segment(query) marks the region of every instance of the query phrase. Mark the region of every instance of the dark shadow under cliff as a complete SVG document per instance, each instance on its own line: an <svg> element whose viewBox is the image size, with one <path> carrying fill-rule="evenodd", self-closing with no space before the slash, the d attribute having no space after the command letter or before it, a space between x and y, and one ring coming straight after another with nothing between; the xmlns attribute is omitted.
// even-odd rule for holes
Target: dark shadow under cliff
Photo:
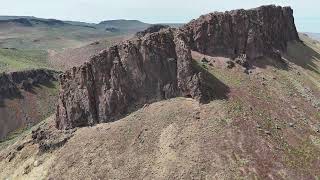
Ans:
<svg viewBox="0 0 320 180"><path fill-rule="evenodd" d="M210 88L206 91L209 92L209 98L207 102L209 102L213 100L217 100L228 99L228 95L230 92L230 88L225 84L208 71L194 60L193 61L193 66L196 71L201 73L203 78L203 83L204 83L206 88Z"/></svg>
<svg viewBox="0 0 320 180"><path fill-rule="evenodd" d="M40 88L41 90L42 86L43 86L47 88L52 88L50 89L55 88L56 88L56 85L52 82L54 81L48 81L46 82L45 82L33 85L29 88L25 89L24 90L28 92L34 94L38 94L35 92L35 88Z"/></svg>
<svg viewBox="0 0 320 180"><path fill-rule="evenodd" d="M249 62L250 66L249 69L254 69L256 67L262 68L264 69L268 67L269 66L271 66L277 69L286 70L286 71L289 70L289 66L287 62L282 58L278 58L264 57L260 57L262 58L258 58Z"/></svg>
<svg viewBox="0 0 320 180"><path fill-rule="evenodd" d="M314 72L318 74L320 74L320 68L318 64L317 66L317 63L320 64L320 53L316 51L307 44L307 42L291 42L293 43L289 43L288 47L287 54L285 57L287 60L303 68Z"/></svg>
<svg viewBox="0 0 320 180"><path fill-rule="evenodd" d="M6 99L12 100L17 99L24 99L24 97L21 93L21 91L16 91L16 92L9 95L4 95L0 96L0 108L6 107L5 102Z"/></svg>
<svg viewBox="0 0 320 180"><path fill-rule="evenodd" d="M23 94L26 94L23 92L26 92L31 93L36 95L38 93L34 90L37 89L42 89L43 87L49 89L55 89L56 87L57 86L53 83L57 80L58 72L52 70L44 69L33 69L35 70L17 71L18 72L2 73L0 76L0 107L5 107L5 100L10 99L8 100L23 99L25 98Z"/></svg>
<svg viewBox="0 0 320 180"><path fill-rule="evenodd" d="M304 69L308 70L317 74L320 74L320 69L318 64L316 63L320 64L320 56L319 52L316 51L307 44L306 43L301 41L302 42L290 42L288 43L287 52L283 53L282 58L266 57L258 58L249 62L251 67L250 68L258 67L261 68L266 68L267 66L271 66L275 68L285 70L289 70L289 66L288 62L292 63L303 68Z"/></svg>
<svg viewBox="0 0 320 180"><path fill-rule="evenodd" d="M23 94L25 94L22 92L26 92L31 93L35 95L39 94L38 93L35 89L43 89L43 87L50 89L55 89L57 88L53 81L50 81L42 83L36 84L35 84L25 89L22 89L18 87L14 88L15 89L10 91L12 92L5 93L1 93L0 96L0 108L5 107L6 107L5 101L8 100L13 100L18 99L20 100L25 98Z"/></svg>
<svg viewBox="0 0 320 180"><path fill-rule="evenodd" d="M200 73L203 79L202 78L203 87L208 88L207 90L206 88L206 92L208 92L208 98L204 103L203 101L204 104L209 103L214 100L219 100L228 99L228 95L230 92L230 88L225 84L209 72L194 60L192 65L193 65L195 72ZM114 116L110 118L105 122L99 122L101 123L105 123L114 122L127 116L134 112L138 111L138 110L147 106L150 104L161 101L167 100L165 97L158 99L149 99L148 101L141 103L133 103L122 115ZM192 98L188 96L187 96L184 98ZM88 124L87 124L83 126L88 126ZM177 96L180 97L182 96Z"/></svg>

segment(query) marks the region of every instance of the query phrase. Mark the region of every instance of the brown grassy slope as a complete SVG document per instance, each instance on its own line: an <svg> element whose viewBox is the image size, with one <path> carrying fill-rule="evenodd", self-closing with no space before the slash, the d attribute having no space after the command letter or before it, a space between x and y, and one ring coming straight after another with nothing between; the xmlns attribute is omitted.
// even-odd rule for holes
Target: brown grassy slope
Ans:
<svg viewBox="0 0 320 180"><path fill-rule="evenodd" d="M208 63L199 61L204 56L194 51L193 55L198 64L228 88L222 90L220 85L214 90L221 93L216 99L205 105L201 105L194 100L183 98L178 98L155 103L145 107L116 122L78 129L70 140L62 147L50 153L37 154L37 145L30 142L30 134L15 144L9 146L0 151L0 177L11 177L15 179L38 179L51 177L57 179L231 179L320 179L320 121L319 102L320 95L319 78L319 62L317 48L309 45L308 39L304 39L306 46L296 43L290 44L288 53L286 56L287 66L272 59L261 59L254 62L255 67L249 75L245 74L242 67L238 66L232 69L226 68L228 59L220 57L207 57ZM24 142L28 142L22 150L17 151L16 147ZM289 49L295 47L296 51L305 52L306 57ZM15 157L9 162L10 153L15 153ZM309 55L312 48L315 54Z"/></svg>
<svg viewBox="0 0 320 180"><path fill-rule="evenodd" d="M236 179L241 177L247 179L272 177L276 179L307 179L319 176L317 154L319 150L318 144L319 136L306 134L302 138L300 132L301 127L293 128L282 126L283 130L276 130L275 127L262 124L262 129L257 128L257 123L261 123L261 117L257 120L250 118L252 113L248 112L247 119L240 117L244 107L235 100L217 100L207 105L200 105L192 99L179 98L152 104L117 122L108 124L103 124L90 128L82 128L77 131L72 139L59 150L41 155L36 154L37 146L30 143L25 148L18 152L13 161L9 162L6 158L1 159L0 177L11 177L15 179L22 179L46 177L51 177L57 179L101 179L106 178L115 179L192 179L196 178L221 179ZM0 153L4 155L15 150L8 148ZM271 135L267 134L266 130L270 130ZM39 161L42 165L36 165ZM17 147L17 144L10 148Z"/></svg>
<svg viewBox="0 0 320 180"><path fill-rule="evenodd" d="M0 132L0 140L5 140L4 137L9 136L5 139L10 139L17 135L22 131L31 127L52 114L55 110L55 104L57 99L58 89L58 82L53 82L49 85L43 85L33 88L32 91L27 91L21 90L21 95L17 97L12 97L5 99L1 99L0 104L0 125L1 123Z"/></svg>
<svg viewBox="0 0 320 180"><path fill-rule="evenodd" d="M106 39L94 42L88 45L83 46L83 47L67 49L61 52L57 52L53 50L48 50L49 58L48 56L49 61L49 65L50 64L58 69L64 70L69 69L75 66L79 66L81 65L88 60L92 56L109 47L130 37L130 35L121 35L123 36L118 36L110 37Z"/></svg>
<svg viewBox="0 0 320 180"><path fill-rule="evenodd" d="M34 68L54 68L57 70L63 70L76 65L80 65L91 56L106 48L112 44L119 41L124 36L143 30L150 25L141 23L145 26L139 26L139 21L137 24L133 23L127 24L127 21L115 21L120 25L127 26L116 32L110 32L105 30L105 24L98 27L94 24L88 24L77 22L60 22L60 24L55 24L55 20L36 19L31 17L24 20L24 23L20 23L13 21L0 21L0 71L11 71ZM100 44L95 44L87 45L95 41L100 41Z"/></svg>
<svg viewBox="0 0 320 180"><path fill-rule="evenodd" d="M9 23L5 24L1 23L0 26L1 33L0 34L0 47L4 48L31 49L43 50L47 49L62 50L65 48L76 47L86 44L91 41L94 41L103 37L108 34L101 32L101 33L89 28L81 28L77 26L63 26L59 27L41 26L37 26L27 27Z"/></svg>

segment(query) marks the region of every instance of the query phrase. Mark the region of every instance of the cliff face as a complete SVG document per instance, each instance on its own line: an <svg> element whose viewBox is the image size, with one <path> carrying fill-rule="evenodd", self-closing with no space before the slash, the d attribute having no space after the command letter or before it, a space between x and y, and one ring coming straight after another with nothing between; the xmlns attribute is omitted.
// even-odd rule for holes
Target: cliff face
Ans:
<svg viewBox="0 0 320 180"><path fill-rule="evenodd" d="M293 11L290 7L268 6L263 6L258 8L247 10L240 9L223 13L216 12L201 16L200 18L189 23L182 28L186 33L188 38L188 42L193 50L209 55L219 55L235 57L245 53L249 59L254 59L263 56L269 56L278 50L282 51L286 51L287 43L288 41L299 40L298 34L294 22Z"/></svg>
<svg viewBox="0 0 320 180"><path fill-rule="evenodd" d="M82 126L87 126L102 122L109 122L115 120L129 111L146 103L178 96L185 96L197 99L201 102L208 101L213 92L206 86L201 73L196 72L192 64L191 49L205 54L212 55L237 56L246 53L248 58L252 59L262 56L273 55L277 50L286 51L286 42L299 39L294 23L292 9L273 6L265 6L256 9L246 10L237 10L224 13L215 13L202 16L179 29L171 29L153 28L160 31L144 31L140 36L104 51L80 67L75 67L61 75L60 79L61 87L56 116L56 126L60 129L67 129Z"/></svg>
<svg viewBox="0 0 320 180"><path fill-rule="evenodd" d="M141 38L134 39L113 47L92 58L90 62L80 67L68 71L60 77L61 85L60 96L56 116L56 124L58 128L72 128L80 126L87 126L102 122L107 122L115 120L135 106L140 106L147 102L160 100L178 96L189 96L203 101L207 99L207 95L203 90L203 86L201 83L201 73L196 73L193 69L190 48L185 44L184 37L179 31L174 31L170 29L166 29L155 33L148 34Z"/></svg>

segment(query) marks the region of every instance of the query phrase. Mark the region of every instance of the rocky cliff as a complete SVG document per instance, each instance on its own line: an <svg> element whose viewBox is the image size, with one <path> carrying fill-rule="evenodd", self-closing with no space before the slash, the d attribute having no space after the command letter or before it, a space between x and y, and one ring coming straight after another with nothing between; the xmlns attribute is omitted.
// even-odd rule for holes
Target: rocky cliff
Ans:
<svg viewBox="0 0 320 180"><path fill-rule="evenodd" d="M59 102L56 115L57 128L71 128L81 126L87 126L102 122L109 122L119 118L119 117L133 108L138 107L146 103L178 96L189 96L203 101L208 98L201 81L201 73L195 72L192 66L192 59L190 49L185 43L184 37L181 32L170 29L166 29L155 33L148 34L141 38L134 39L113 47L92 58L91 61L80 67L75 67L61 76L60 79L61 86Z"/></svg>
<svg viewBox="0 0 320 180"><path fill-rule="evenodd" d="M144 35L148 34L160 31L161 29L165 29L171 27L167 25L156 24L156 25L151 26L143 31L138 32L137 31L136 36L141 37L146 36Z"/></svg>
<svg viewBox="0 0 320 180"><path fill-rule="evenodd" d="M61 87L56 116L56 126L60 129L66 129L91 125L102 122L109 122L117 119L126 113L146 103L178 96L192 97L202 102L208 101L214 92L209 88L203 80L203 74L196 71L192 64L191 50L198 51L204 54L211 55L236 56L246 54L249 60L263 56L269 56L280 51L285 51L287 42L299 39L295 26L292 9L287 7L264 6L255 9L247 10L237 10L224 13L214 13L202 16L197 20L192 21L180 29L174 29L152 28L133 39L111 48L102 52L80 67L75 67L61 75L60 79Z"/></svg>
<svg viewBox="0 0 320 180"><path fill-rule="evenodd" d="M238 10L228 11L224 13L216 12L201 16L199 19L191 21L182 28L187 35L189 44L193 50L209 55L219 55L232 57L236 57L242 54L246 54L249 59L254 59L263 56L273 56L274 53L278 51L286 51L287 43L288 41L299 40L298 34L294 22L293 11L290 7L270 6L262 6L257 8L248 10L240 9Z"/></svg>

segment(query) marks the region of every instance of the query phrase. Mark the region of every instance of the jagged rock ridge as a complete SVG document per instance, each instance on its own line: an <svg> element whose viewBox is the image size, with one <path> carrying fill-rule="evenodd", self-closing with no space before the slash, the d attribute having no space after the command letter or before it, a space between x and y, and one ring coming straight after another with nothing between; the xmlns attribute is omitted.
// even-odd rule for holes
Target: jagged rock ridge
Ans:
<svg viewBox="0 0 320 180"><path fill-rule="evenodd" d="M91 61L78 68L75 67L61 76L61 89L59 103L56 115L57 128L70 128L91 125L102 122L108 122L117 119L135 105L139 106L145 103L178 96L189 96L198 99L202 101L206 100L208 95L204 91L205 87L201 84L201 73L195 72L192 66L192 59L190 49L184 42L184 38L179 31L174 31L170 29L169 29L147 35L146 36L125 42L120 45L112 47L91 59Z"/></svg>
<svg viewBox="0 0 320 180"><path fill-rule="evenodd" d="M179 29L171 29L155 28L160 32L148 31L140 36L113 47L92 58L89 62L80 67L75 67L60 76L61 87L56 116L56 126L60 129L66 129L91 125L103 122L109 122L117 119L131 109L148 102L179 96L185 96L197 99L201 102L209 101L212 92L203 80L202 74L195 71L192 65L191 49L209 55L236 56L246 54L249 59L272 55L276 52L286 50L286 42L299 39L294 23L292 9L287 7L264 6L259 8L248 10L237 10L224 13L215 13L202 16Z"/></svg>
<svg viewBox="0 0 320 180"><path fill-rule="evenodd" d="M135 36L142 37L149 33L152 33L160 31L161 29L165 29L170 27L168 25L164 25L158 24L156 25L154 25L150 27L143 31L141 31L135 34L137 35Z"/></svg>
<svg viewBox="0 0 320 180"><path fill-rule="evenodd" d="M188 42L193 50L209 55L219 55L237 57L242 54L246 54L248 59L253 59L264 56L271 56L278 51L286 51L288 41L300 40L294 23L293 10L289 7L271 6L262 6L254 9L246 10L242 9L230 11L224 13L216 12L201 16L198 20L194 20L182 27L188 38Z"/></svg>

